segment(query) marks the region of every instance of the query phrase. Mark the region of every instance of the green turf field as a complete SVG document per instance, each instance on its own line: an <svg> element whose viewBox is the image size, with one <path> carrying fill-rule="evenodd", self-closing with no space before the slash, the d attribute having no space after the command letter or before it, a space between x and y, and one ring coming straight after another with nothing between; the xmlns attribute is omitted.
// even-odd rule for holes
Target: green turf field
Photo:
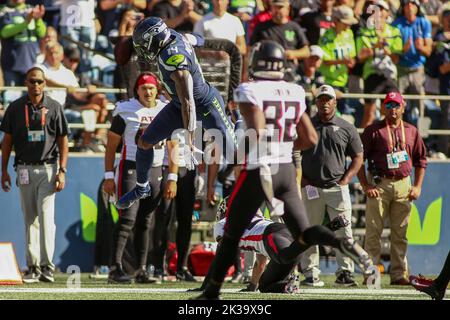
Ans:
<svg viewBox="0 0 450 320"><path fill-rule="evenodd" d="M110 300L126 300L130 299L137 300L186 300L198 294L186 292L187 289L198 287L200 283L196 284L181 282L165 282L161 284L143 285L134 284L130 285L108 285L105 280L97 280L89 279L89 274L82 274L80 287L67 285L68 275L62 274L56 274L55 283L51 284L42 283L12 286L0 286L0 299L32 299L55 300L83 300L87 299ZM401 300L422 299L429 300L427 295L417 292L413 287L395 286L389 285L389 276L383 275L380 289L368 289L365 285L351 288L343 288L334 284L335 277L331 275L324 275L320 278L325 282L325 286L321 288L315 288L300 286L299 294L278 294L244 293L237 292L244 285L234 284L226 284L220 299L253 300L282 300L341 299L384 300ZM361 285L363 277L357 275L356 279ZM447 291L446 299L450 298L450 291Z"/></svg>

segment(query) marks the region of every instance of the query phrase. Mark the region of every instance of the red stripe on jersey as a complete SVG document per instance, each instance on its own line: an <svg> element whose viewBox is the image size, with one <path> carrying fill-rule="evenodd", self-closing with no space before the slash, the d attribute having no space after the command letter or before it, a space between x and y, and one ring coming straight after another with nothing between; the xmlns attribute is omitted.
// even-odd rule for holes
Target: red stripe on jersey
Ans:
<svg viewBox="0 0 450 320"><path fill-rule="evenodd" d="M249 173L245 170L243 170L239 176L239 177L234 188L229 200L227 204L226 217L226 222L224 228L224 232L226 232L228 228L228 224L229 218L228 220L229 210L237 194L241 188L243 183L245 180L248 174Z"/></svg>
<svg viewBox="0 0 450 320"><path fill-rule="evenodd" d="M253 241L257 242L258 241L262 241L263 237L263 235L252 235L245 237L241 238L242 241Z"/></svg>
<svg viewBox="0 0 450 320"><path fill-rule="evenodd" d="M273 235L271 232L267 237L268 240L268 244L277 255L278 253L278 249L273 239Z"/></svg>

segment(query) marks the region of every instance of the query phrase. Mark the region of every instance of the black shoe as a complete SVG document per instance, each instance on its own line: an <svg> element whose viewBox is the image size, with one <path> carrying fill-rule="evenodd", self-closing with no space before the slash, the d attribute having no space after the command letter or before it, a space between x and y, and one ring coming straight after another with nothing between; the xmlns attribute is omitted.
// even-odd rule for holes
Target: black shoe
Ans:
<svg viewBox="0 0 450 320"><path fill-rule="evenodd" d="M346 286L344 287L358 286L358 284L355 280L354 277L350 271L346 270L343 270L337 277L335 283L339 285Z"/></svg>
<svg viewBox="0 0 450 320"><path fill-rule="evenodd" d="M150 277L149 273L144 269L142 271L142 269L138 271L135 277L135 282L141 284L152 284L157 282L157 280Z"/></svg>
<svg viewBox="0 0 450 320"><path fill-rule="evenodd" d="M24 274L22 278L24 283L28 284L31 283L38 283L41 275L41 273L38 267L34 266L30 266L26 272Z"/></svg>
<svg viewBox="0 0 450 320"><path fill-rule="evenodd" d="M108 283L113 284L117 283L118 284L131 284L131 277L129 276L123 271L122 266L118 265L117 265L115 269L111 271L110 272L108 276Z"/></svg>
<svg viewBox="0 0 450 320"><path fill-rule="evenodd" d="M176 279L180 281L193 282L197 282L197 281L191 273L186 269L182 269L182 270L176 272Z"/></svg>
<svg viewBox="0 0 450 320"><path fill-rule="evenodd" d="M40 281L44 282L53 283L54 281L54 275L53 271L50 267L46 266L42 266L41 269L41 274L39 280Z"/></svg>

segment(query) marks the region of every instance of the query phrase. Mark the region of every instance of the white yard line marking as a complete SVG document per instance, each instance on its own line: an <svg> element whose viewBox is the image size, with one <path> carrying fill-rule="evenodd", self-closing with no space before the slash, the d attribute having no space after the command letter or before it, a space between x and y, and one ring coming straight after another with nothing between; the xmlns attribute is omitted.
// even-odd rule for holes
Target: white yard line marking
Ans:
<svg viewBox="0 0 450 320"><path fill-rule="evenodd" d="M186 293L187 289L181 288L13 288L0 288L0 293L49 293L62 294L85 293ZM424 294L412 289L381 289L377 290L361 289L300 289L298 294L329 295L392 295L396 296L409 295L417 295ZM227 293L238 293L239 289L223 289L222 292ZM447 294L450 294L450 290L447 290ZM256 292L250 294L261 294Z"/></svg>

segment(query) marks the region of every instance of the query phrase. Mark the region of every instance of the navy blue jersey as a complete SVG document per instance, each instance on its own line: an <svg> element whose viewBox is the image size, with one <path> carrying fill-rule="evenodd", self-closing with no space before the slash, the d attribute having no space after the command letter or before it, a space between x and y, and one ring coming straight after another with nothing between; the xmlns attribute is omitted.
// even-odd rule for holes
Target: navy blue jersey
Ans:
<svg viewBox="0 0 450 320"><path fill-rule="evenodd" d="M194 46L202 46L204 42L203 38L195 34L190 34L182 35L174 30L170 29L172 42L163 49L161 51L158 58L158 66L164 86L174 102L178 105L180 105L180 101L177 95L175 83L170 77L171 73L177 70L188 70L193 78L193 96L197 107L208 103L214 96L211 90L211 86L204 78L194 50Z"/></svg>

